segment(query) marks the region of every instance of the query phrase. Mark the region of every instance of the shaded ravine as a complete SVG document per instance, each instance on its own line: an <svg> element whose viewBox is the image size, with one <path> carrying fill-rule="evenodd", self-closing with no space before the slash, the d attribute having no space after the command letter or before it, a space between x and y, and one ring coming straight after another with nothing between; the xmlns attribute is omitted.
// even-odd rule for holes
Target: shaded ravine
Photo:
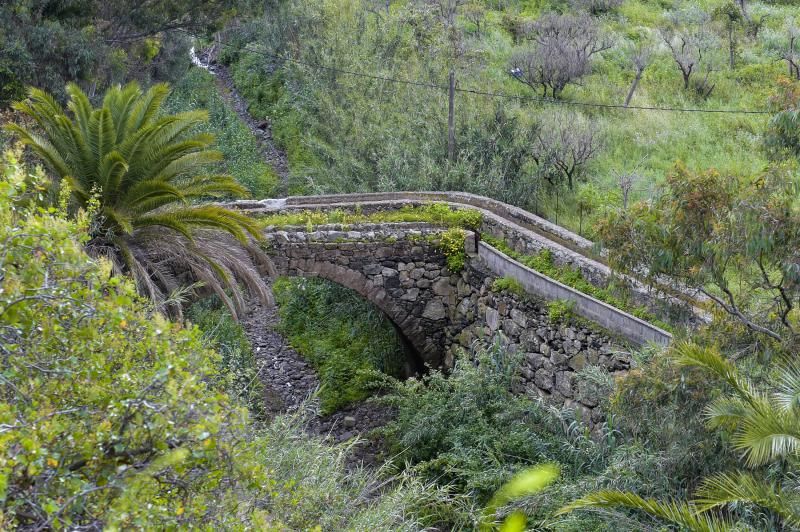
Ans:
<svg viewBox="0 0 800 532"><path fill-rule="evenodd" d="M386 424L392 416L391 409L386 406L364 401L350 405L328 416L319 415L318 402L312 399L320 384L314 368L296 351L276 329L279 321L276 308L251 302L251 310L241 323L252 346L261 378L265 388L265 405L269 416L295 412L302 408L314 409L307 417L308 421L306 427L309 433L327 438L332 442L341 443L358 436L361 440L349 457L349 463L377 466L382 463L386 451L382 440L368 434L373 430Z"/></svg>

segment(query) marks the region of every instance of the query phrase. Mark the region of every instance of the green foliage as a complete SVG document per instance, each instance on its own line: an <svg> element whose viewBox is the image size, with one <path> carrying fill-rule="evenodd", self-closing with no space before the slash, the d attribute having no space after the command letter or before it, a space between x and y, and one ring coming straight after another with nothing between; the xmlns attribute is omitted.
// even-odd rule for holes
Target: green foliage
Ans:
<svg viewBox="0 0 800 532"><path fill-rule="evenodd" d="M41 2L37 0L17 0L0 4L0 48L3 52L0 62L0 107L6 106L13 100L24 96L24 87L33 85L56 95L60 99L65 96L64 87L69 82L77 82L85 89L101 93L113 84L135 79L148 84L155 80L167 81L179 77L188 64L189 36L181 30L200 32L218 29L242 2L223 2L219 0L158 0L146 3L146 9L138 0L120 0L65 2Z"/></svg>
<svg viewBox="0 0 800 532"><path fill-rule="evenodd" d="M663 276L674 278L705 295L722 311L771 343L782 342L791 346L796 333L798 291L795 253L800 222L797 200L797 178L787 168L774 168L751 178L741 179L712 170L696 173L678 164L669 176L657 200L649 204L640 204L630 211L611 214L597 230L609 249L613 265L628 271L645 272L652 278Z"/></svg>
<svg viewBox="0 0 800 532"><path fill-rule="evenodd" d="M507 291L519 297L523 297L526 293L525 289L520 282L513 278L505 276L500 278L495 279L492 284L492 290L498 292Z"/></svg>
<svg viewBox="0 0 800 532"><path fill-rule="evenodd" d="M220 89L215 83L211 74L199 68L191 68L174 86L164 105L164 114L173 114L200 109L207 109L209 114L208 122L199 126L199 131L212 134L215 139L215 145L223 155L222 168L248 189L251 196L259 199L273 196L278 182L278 177L270 165L265 163L259 146L251 131L219 93Z"/></svg>
<svg viewBox="0 0 800 532"><path fill-rule="evenodd" d="M559 476L559 467L553 464L546 464L525 470L517 474L496 492L484 511L484 517L481 523L481 530L494 530L490 523L494 520L494 514L498 508L513 501L542 491ZM518 510L512 513L505 519L500 527L501 532L523 532L526 528L526 519L525 514Z"/></svg>
<svg viewBox="0 0 800 532"><path fill-rule="evenodd" d="M67 88L70 98L67 112L48 93L31 88L28 100L16 103L13 108L34 121L42 133L17 123L6 126L42 159L57 178L54 187L67 186L76 208L90 211L94 216L87 247L91 255L111 258L115 273L123 272L132 275L141 291L158 304L180 313L180 305L166 301L181 284L177 276L181 271L188 271L217 294L234 313L243 309L243 300L237 279L265 300L268 292L252 261L251 254L267 262L266 255L252 242L261 238L257 224L243 214L215 205L193 203L199 200L243 195L247 191L230 176L202 172L222 158L221 153L208 149L214 137L196 131L197 126L206 122L208 113L197 110L174 115L160 116L160 107L170 91L166 85L155 85L144 93L136 83L109 88L100 107L93 107L86 94L72 83ZM234 297L229 297L224 288L230 289Z"/></svg>
<svg viewBox="0 0 800 532"><path fill-rule="evenodd" d="M703 369L728 386L732 393L718 397L706 409L705 413L709 427L733 430L732 447L742 454L748 467L757 469L753 472L716 473L704 479L697 489L693 501L663 503L621 491L601 491L589 494L564 507L559 513L566 513L581 508L623 506L645 512L694 531L743 529L754 530L759 527L747 523L749 515L741 510L748 505L760 506L777 528L794 527L800 525L800 514L797 510L800 500L794 488L794 475L797 470L800 436L796 398L800 395L800 370L794 362L775 368L766 391L762 390L741 373L738 368L715 349L703 347L693 343L681 343L674 348L676 361L681 365ZM764 467L780 463L780 471ZM725 517L721 518L716 510L727 509Z"/></svg>
<svg viewBox="0 0 800 532"><path fill-rule="evenodd" d="M431 203L418 206L407 205L397 210L378 211L370 214L362 214L357 208L352 212L337 209L332 211L314 211L310 210L288 213L267 215L257 218L264 227L304 226L313 226L328 224L387 223L412 222L426 222L452 228L460 228L470 230L475 230L481 226L482 216L480 212L469 209L454 209L443 203Z"/></svg>
<svg viewBox="0 0 800 532"><path fill-rule="evenodd" d="M399 335L383 314L356 294L340 286L318 279L299 279L279 278L272 284L281 320L280 327L291 343L316 369L321 382L320 400L323 413L331 413L344 406L368 397L379 372L398 377L404 374L405 355Z"/></svg>
<svg viewBox="0 0 800 532"><path fill-rule="evenodd" d="M449 376L435 370L421 378L394 383L388 395L380 399L398 408L397 418L384 430L400 460L410 462L420 473L443 484L452 484L461 492L470 493L482 504L520 469L544 461L558 461L568 474L573 475L604 455L602 445L587 438L565 436L563 431L562 420L542 404L511 392L510 387L519 361L496 345L490 350L479 354L474 362L465 355L459 356Z"/></svg>
<svg viewBox="0 0 800 532"><path fill-rule="evenodd" d="M133 284L121 277L109 277L109 262L91 259L82 252L89 221L86 215L73 220L62 213L23 206L40 176L30 175L9 153L0 167L0 237L2 244L0 295L0 351L3 361L0 395L0 525L1 529L240 529L415 530L436 524L454 511L448 494L407 474L390 480L365 470L346 469L347 447L329 445L304 435L302 419L278 418L262 431L249 423L246 410L219 389L219 356L204 345L200 330L168 321L137 296Z"/></svg>
<svg viewBox="0 0 800 532"><path fill-rule="evenodd" d="M459 92L456 97L457 163L448 165L446 154L447 92L359 77L276 59L270 55L382 77L446 84L447 71L454 66L460 87L529 97L532 92L506 73L509 58L528 43L526 36L532 22L549 11L568 14L617 2L551 1L498 2L461 5L452 28L421 2L400 2L385 10L375 4L365 8L342 0L301 2L269 4L262 18L239 26L231 34L223 59L230 62L237 86L248 100L256 117L270 117L276 137L289 152L297 191L435 190L468 190L527 207L577 231L582 224L591 237L591 224L604 208L618 206L621 200L615 175L636 165L642 181L633 191L631 200L645 199L678 159L694 170L715 166L725 173L750 174L759 171L766 162L759 138L769 119L766 115L746 115L577 109L578 121L586 121L604 147L586 167L586 179L598 188L598 207L589 217L571 192L560 191L559 207L530 154L537 130L549 131L546 118L550 106ZM692 93L680 90L682 77L664 46L655 48L631 104L643 106L762 109L784 67L777 59L788 48L784 22L793 15L791 7L757 2L747 7L750 23L736 23L736 68L714 71L715 90L706 101L698 101ZM658 30L688 7L684 3L632 0L594 20L616 46L596 56L595 69L578 85L565 88L564 99L619 105L624 101L634 73L629 50L661 42ZM704 26L715 65L721 64L728 35L723 23ZM708 0L692 6L709 14L730 1ZM756 20L765 20L756 39L742 31ZM486 14L476 31L475 9ZM452 37L458 37L458 54L452 56Z"/></svg>
<svg viewBox="0 0 800 532"><path fill-rule="evenodd" d="M466 234L464 230L459 228L451 228L446 231L435 235L431 235L436 246L445 255L448 268L451 272L460 272L464 268L466 260L465 242Z"/></svg>
<svg viewBox="0 0 800 532"><path fill-rule="evenodd" d="M214 348L220 355L221 373L224 379L222 386L229 395L243 401L255 418L265 417L264 404L264 388L250 343L246 336L241 324L235 321L230 313L217 298L207 298L191 305L186 314L188 319L202 330L204 343Z"/></svg>
<svg viewBox="0 0 800 532"><path fill-rule="evenodd" d="M568 322L574 315L574 302L561 300L554 300L547 303L548 317L552 323Z"/></svg>

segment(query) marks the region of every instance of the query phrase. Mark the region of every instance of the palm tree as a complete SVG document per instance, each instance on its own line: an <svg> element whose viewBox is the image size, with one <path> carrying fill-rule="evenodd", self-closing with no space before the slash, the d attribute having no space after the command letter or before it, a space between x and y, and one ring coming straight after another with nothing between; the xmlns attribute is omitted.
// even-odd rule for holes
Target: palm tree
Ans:
<svg viewBox="0 0 800 532"><path fill-rule="evenodd" d="M109 88L100 107L94 108L85 93L75 84L67 85L68 112L50 95L38 89L30 89L28 100L16 103L14 108L34 121L35 129L16 124L6 126L42 159L58 179L56 187L68 187L73 206L93 214L87 249L91 255L109 257L114 272L132 275L141 293L173 312L180 313L180 306L170 297L187 284L186 278L200 282L217 294L235 315L244 309L244 298L237 281L263 300L269 300L269 292L258 267L271 268L267 256L258 248L259 226L244 214L200 200L244 195L247 191L230 176L203 173L206 168L222 159L220 152L209 149L214 140L212 136L196 132L196 126L208 120L205 110L164 116L160 112L161 104L169 93L168 85L157 84L144 93L136 83Z"/></svg>
<svg viewBox="0 0 800 532"><path fill-rule="evenodd" d="M759 389L715 349L705 348L689 342L676 346L676 360L679 364L705 369L730 387L733 392L712 402L706 410L708 425L712 428L726 428L732 431L733 448L742 453L746 466L753 468L772 466L783 471L776 480L767 479L767 475L755 472L739 471L715 474L704 479L691 502L676 501L664 502L644 498L632 493L613 490L597 491L575 501L559 510L559 515L583 508L624 507L639 510L694 531L712 531L739 530L729 519L720 517L712 510L744 504L759 506L771 514L782 527L794 529L800 526L800 492L797 485L797 460L800 449L800 363L790 362L777 368L768 393Z"/></svg>

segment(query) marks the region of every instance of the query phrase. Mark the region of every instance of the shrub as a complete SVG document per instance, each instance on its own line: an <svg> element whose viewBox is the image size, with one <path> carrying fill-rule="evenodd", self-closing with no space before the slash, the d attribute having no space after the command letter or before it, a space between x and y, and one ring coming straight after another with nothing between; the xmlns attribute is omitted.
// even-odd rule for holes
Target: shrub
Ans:
<svg viewBox="0 0 800 532"><path fill-rule="evenodd" d="M511 386L519 361L516 355L512 355L496 344L472 360L465 354L458 357L452 372L448 375L436 370L421 378L392 383L390 393L381 400L397 408L398 416L384 431L399 459L413 464L416 471L443 484L453 484L459 491L471 494L481 504L519 469L544 461L557 461L564 465L567 474L574 474L604 455L599 444L581 436L580 430L572 436L565 434L562 416L541 403L511 392Z"/></svg>
<svg viewBox="0 0 800 532"><path fill-rule="evenodd" d="M445 255L448 268L451 272L460 272L464 268L466 261L465 242L466 232L459 228L451 228L444 232L436 235L432 235L432 238L439 250Z"/></svg>
<svg viewBox="0 0 800 532"><path fill-rule="evenodd" d="M575 304L571 301L559 300L555 300L547 302L548 316L551 322L558 323L567 321L573 317Z"/></svg>
<svg viewBox="0 0 800 532"><path fill-rule="evenodd" d="M525 295L526 293L525 289L519 281L510 277L502 277L494 280L492 284L492 290L498 292L506 291L521 297Z"/></svg>

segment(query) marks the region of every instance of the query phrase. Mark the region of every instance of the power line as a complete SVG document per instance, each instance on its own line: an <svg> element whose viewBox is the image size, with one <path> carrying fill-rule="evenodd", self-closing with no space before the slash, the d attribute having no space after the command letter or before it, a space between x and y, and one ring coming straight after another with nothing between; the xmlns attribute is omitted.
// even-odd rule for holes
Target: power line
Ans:
<svg viewBox="0 0 800 532"><path fill-rule="evenodd" d="M546 104L579 107L588 107L608 109L635 110L692 113L770 115L775 113L765 110L709 109L648 106L627 106L620 104L609 104L556 99L547 97L537 97L518 95L467 88L455 88L456 92L464 93L494 98L508 99ZM449 90L448 85L394 78L311 63L262 51L238 47L221 42L217 43L223 47L236 48L240 51L309 67L357 77L436 90ZM196 35L186 32L193 37L197 37Z"/></svg>

